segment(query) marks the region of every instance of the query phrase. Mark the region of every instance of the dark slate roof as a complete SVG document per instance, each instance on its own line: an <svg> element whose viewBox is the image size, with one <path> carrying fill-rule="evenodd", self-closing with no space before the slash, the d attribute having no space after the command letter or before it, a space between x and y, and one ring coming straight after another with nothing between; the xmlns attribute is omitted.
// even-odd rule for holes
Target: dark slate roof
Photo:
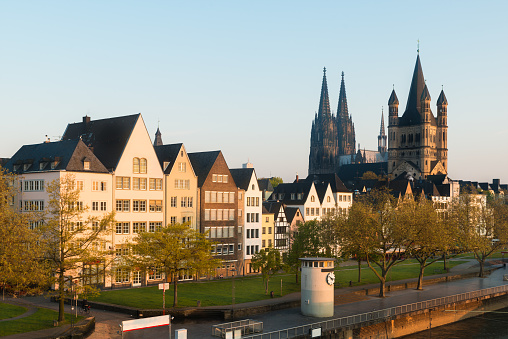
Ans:
<svg viewBox="0 0 508 339"><path fill-rule="evenodd" d="M307 199L310 190L313 182L304 182L286 183L282 183L277 186L268 200L278 200L282 201L285 205L303 205ZM291 193L295 193L295 200L291 199ZM302 199L298 199L298 193L302 193ZM282 198L279 197L280 194L284 194Z"/></svg>
<svg viewBox="0 0 508 339"><path fill-rule="evenodd" d="M438 175L428 175L426 179L436 184L442 184L446 178L446 174L440 174Z"/></svg>
<svg viewBox="0 0 508 339"><path fill-rule="evenodd" d="M386 175L388 171L388 162L381 162L379 163L374 163L352 164L344 165L340 166L339 170L337 174L341 178L343 182L351 182L361 178L365 172L370 171L374 172L377 175Z"/></svg>
<svg viewBox="0 0 508 339"><path fill-rule="evenodd" d="M283 212L281 212L285 214L287 220L287 206L281 202L275 201L266 201L262 203L264 208L265 207L268 212L268 213L272 213L274 214L274 218L276 221L279 217L279 213L282 205Z"/></svg>
<svg viewBox="0 0 508 339"><path fill-rule="evenodd" d="M368 191L373 188L377 185L378 181L377 179L370 179L366 180L360 180L353 186L353 190L361 192L365 189L367 191Z"/></svg>
<svg viewBox="0 0 508 339"><path fill-rule="evenodd" d="M188 153L189 158L193 167L195 173L198 178L198 187L202 187L212 167L216 161L218 156L221 154L221 151L208 151L205 152Z"/></svg>
<svg viewBox="0 0 508 339"><path fill-rule="evenodd" d="M258 185L261 191L269 191L270 193L274 189L271 183L269 178L260 178L262 179L258 179Z"/></svg>
<svg viewBox="0 0 508 339"><path fill-rule="evenodd" d="M64 140L55 142L27 145L22 146L12 157L5 167L9 171L17 174L24 173L55 171L63 170L70 171L79 171L88 172L109 173L105 167L99 160L79 138L72 140ZM84 160L90 161L90 170L84 170ZM51 163L57 162L57 166L51 170ZM25 172L24 168L25 164L31 165ZM40 163L47 164L41 170ZM14 167L18 165L20 166L15 171Z"/></svg>
<svg viewBox="0 0 508 339"><path fill-rule="evenodd" d="M448 105L448 103L445 95L443 89L440 93L440 94L437 101L437 105Z"/></svg>
<svg viewBox="0 0 508 339"><path fill-rule="evenodd" d="M11 158L0 158L0 166L4 167L10 159Z"/></svg>
<svg viewBox="0 0 508 339"><path fill-rule="evenodd" d="M119 161L136 123L142 114L138 114L97 120L84 121L89 117L84 117L82 122L68 124L68 125L61 140L76 139L81 138L85 144L92 149L94 153L104 165L107 169L115 169Z"/></svg>
<svg viewBox="0 0 508 339"><path fill-rule="evenodd" d="M268 214L270 213L266 207L265 206L263 202L262 207L262 214Z"/></svg>
<svg viewBox="0 0 508 339"><path fill-rule="evenodd" d="M250 188L249 187L250 181L254 172L254 168L239 168L237 169L230 169L230 172L238 188L242 189L246 191Z"/></svg>
<svg viewBox="0 0 508 339"><path fill-rule="evenodd" d="M478 184L481 189L484 190L490 190L490 187L488 183L486 182L482 183L480 183Z"/></svg>
<svg viewBox="0 0 508 339"><path fill-rule="evenodd" d="M399 103L399 101L394 89L393 89L388 102L388 105L392 105L393 104L398 105Z"/></svg>
<svg viewBox="0 0 508 339"><path fill-rule="evenodd" d="M299 212L299 208L297 207L286 207L285 209L287 221L290 224L292 224L293 220L295 217L297 213L298 210ZM301 212L300 210L300 214L301 216Z"/></svg>
<svg viewBox="0 0 508 339"><path fill-rule="evenodd" d="M178 156L183 145L182 143L176 143L178 144L173 144L157 146L154 146L154 149L159 161L161 167L165 174L170 174ZM169 162L169 164L165 170L164 168L164 162Z"/></svg>
<svg viewBox="0 0 508 339"><path fill-rule="evenodd" d="M426 86L420 61L419 55L418 54L414 70L409 94L407 103L406 108L403 115L399 119L399 126L406 126L419 124L422 122L422 118L420 110L420 101L425 90ZM430 118L432 126L436 126L436 122L432 113Z"/></svg>
<svg viewBox="0 0 508 339"><path fill-rule="evenodd" d="M332 191L333 193L342 192L350 192L346 187L339 177L336 173L328 173L326 174L313 174L306 176L308 177L302 180L304 181L318 183L329 183Z"/></svg>

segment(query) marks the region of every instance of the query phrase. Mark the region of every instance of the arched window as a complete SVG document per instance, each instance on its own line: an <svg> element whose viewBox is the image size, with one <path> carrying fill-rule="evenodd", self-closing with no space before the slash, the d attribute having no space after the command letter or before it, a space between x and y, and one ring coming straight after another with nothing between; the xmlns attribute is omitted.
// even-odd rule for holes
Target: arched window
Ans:
<svg viewBox="0 0 508 339"><path fill-rule="evenodd" d="M327 202L330 202L331 200L331 198L329 197L327 197Z"/></svg>
<svg viewBox="0 0 508 339"><path fill-rule="evenodd" d="M141 158L140 161L140 168L139 173L147 173L147 160L145 158Z"/></svg>
<svg viewBox="0 0 508 339"><path fill-rule="evenodd" d="M140 159L135 157L134 159L133 157L133 173L139 173L140 169Z"/></svg>
<svg viewBox="0 0 508 339"><path fill-rule="evenodd" d="M315 201L315 197L313 196L311 196L311 202L314 202Z"/></svg>

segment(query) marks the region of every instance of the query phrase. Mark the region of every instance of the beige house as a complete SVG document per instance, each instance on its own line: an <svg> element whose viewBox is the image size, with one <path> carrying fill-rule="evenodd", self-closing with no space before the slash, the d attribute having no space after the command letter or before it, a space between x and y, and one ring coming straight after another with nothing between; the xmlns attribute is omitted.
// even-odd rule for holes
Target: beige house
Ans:
<svg viewBox="0 0 508 339"><path fill-rule="evenodd" d="M164 207L163 205L165 219L163 224L188 223L192 228L197 230L196 216L197 206L197 178L184 146L181 142L177 144L163 145L154 147L156 153L163 171L164 171Z"/></svg>

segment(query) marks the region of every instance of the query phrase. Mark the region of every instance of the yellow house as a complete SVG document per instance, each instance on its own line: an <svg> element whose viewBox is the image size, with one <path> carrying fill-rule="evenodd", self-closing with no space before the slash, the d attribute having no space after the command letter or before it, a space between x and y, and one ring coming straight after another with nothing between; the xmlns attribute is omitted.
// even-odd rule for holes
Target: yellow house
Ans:
<svg viewBox="0 0 508 339"><path fill-rule="evenodd" d="M265 249L269 247L274 247L274 213L270 213L263 205L262 214L262 227L261 236L262 234L261 241L261 249Z"/></svg>
<svg viewBox="0 0 508 339"><path fill-rule="evenodd" d="M164 215L165 217L164 224L184 223L188 223L192 228L197 229L196 217L197 205L197 177L194 171L184 146L182 143L156 146L154 148L156 153L163 171L164 171Z"/></svg>

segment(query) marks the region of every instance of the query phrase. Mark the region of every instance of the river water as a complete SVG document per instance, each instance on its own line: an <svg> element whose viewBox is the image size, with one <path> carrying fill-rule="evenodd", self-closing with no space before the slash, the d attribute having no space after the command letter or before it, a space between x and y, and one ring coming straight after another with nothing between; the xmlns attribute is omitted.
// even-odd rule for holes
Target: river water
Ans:
<svg viewBox="0 0 508 339"><path fill-rule="evenodd" d="M475 339L479 338L508 339L508 308L504 308L490 313L486 313L477 317L446 325L435 328L403 337L405 339L441 338L452 339Z"/></svg>

